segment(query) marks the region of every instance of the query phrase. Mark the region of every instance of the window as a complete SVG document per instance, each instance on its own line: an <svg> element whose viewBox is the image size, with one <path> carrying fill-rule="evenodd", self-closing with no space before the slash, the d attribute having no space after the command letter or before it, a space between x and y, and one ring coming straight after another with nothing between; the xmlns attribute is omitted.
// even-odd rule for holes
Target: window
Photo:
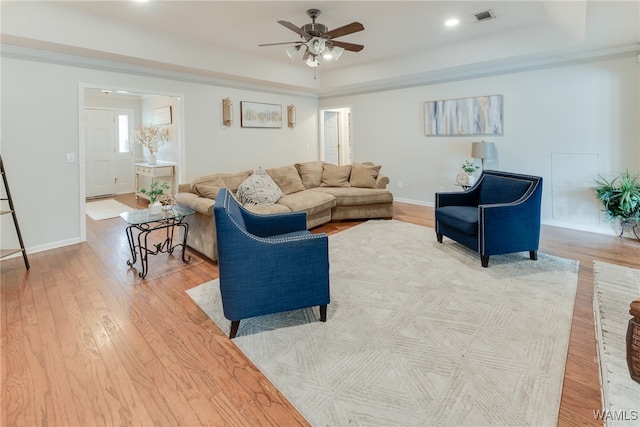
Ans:
<svg viewBox="0 0 640 427"><path fill-rule="evenodd" d="M129 115L123 114L118 114L118 141L119 153L126 153L130 152L129 133Z"/></svg>

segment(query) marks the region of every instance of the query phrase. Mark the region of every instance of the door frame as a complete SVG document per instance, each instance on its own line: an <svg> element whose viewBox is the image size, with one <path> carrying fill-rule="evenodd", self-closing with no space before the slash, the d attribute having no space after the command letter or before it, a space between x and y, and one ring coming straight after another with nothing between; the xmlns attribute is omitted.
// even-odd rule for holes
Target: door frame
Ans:
<svg viewBox="0 0 640 427"><path fill-rule="evenodd" d="M85 89L96 89L100 90L107 89L113 91L124 91L137 94L146 95L156 95L161 96L174 97L178 99L179 103L177 110L173 114L179 114L180 118L180 125L178 130L179 158L177 162L179 164L177 181L181 182L184 172L185 145L184 128L185 95L181 93L166 92L161 90L153 90L128 87L124 87L112 84L78 83L78 143L78 175L79 191L78 195L79 207L80 242L86 241L86 211L85 206L86 184L86 170L85 163L86 159L84 129Z"/></svg>
<svg viewBox="0 0 640 427"><path fill-rule="evenodd" d="M354 155L353 139L352 106L348 105L343 106L324 107L319 110L319 121L320 137L319 152L320 160L325 160L325 139L324 118L325 112L336 112L340 113L339 119L340 133L340 146L338 156L340 165L352 163Z"/></svg>

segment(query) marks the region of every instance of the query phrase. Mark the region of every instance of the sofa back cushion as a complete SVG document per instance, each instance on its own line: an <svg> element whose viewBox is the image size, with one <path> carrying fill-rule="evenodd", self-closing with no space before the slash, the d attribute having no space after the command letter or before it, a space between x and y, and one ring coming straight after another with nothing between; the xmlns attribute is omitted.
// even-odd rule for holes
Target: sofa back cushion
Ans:
<svg viewBox="0 0 640 427"><path fill-rule="evenodd" d="M287 166L276 168L267 169L266 172L275 182L285 196L286 195L305 190L305 187L299 174L295 166L291 165L292 166Z"/></svg>
<svg viewBox="0 0 640 427"><path fill-rule="evenodd" d="M322 181L323 166L324 162L322 161L311 161L313 162L297 163L296 162L295 166L298 171L304 185L306 189L319 187Z"/></svg>
<svg viewBox="0 0 640 427"><path fill-rule="evenodd" d="M349 180L350 175L351 171L351 165L336 166L331 164L325 163L323 166L322 181L319 187L350 187Z"/></svg>
<svg viewBox="0 0 640 427"><path fill-rule="evenodd" d="M254 172L251 170L235 173L221 173L199 177L192 181L191 186L191 191L203 197L215 199L220 188L229 188L234 193L237 191L241 183Z"/></svg>
<svg viewBox="0 0 640 427"><path fill-rule="evenodd" d="M517 200L524 195L526 191L530 188L533 183L532 181L515 177L506 177L490 175L485 175L482 181L479 196L479 204L509 203Z"/></svg>
<svg viewBox="0 0 640 427"><path fill-rule="evenodd" d="M372 188L376 188L376 181L382 165L375 165L371 163L354 163L352 166L349 182L351 187Z"/></svg>

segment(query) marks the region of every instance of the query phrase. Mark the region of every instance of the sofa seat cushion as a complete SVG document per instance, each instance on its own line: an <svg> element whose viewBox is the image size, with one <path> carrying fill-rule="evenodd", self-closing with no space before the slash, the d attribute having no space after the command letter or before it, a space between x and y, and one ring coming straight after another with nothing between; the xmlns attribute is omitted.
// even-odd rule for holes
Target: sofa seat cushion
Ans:
<svg viewBox="0 0 640 427"><path fill-rule="evenodd" d="M385 189L360 188L354 187L345 188L339 187L319 187L308 191L329 194L336 198L336 204L340 206L357 205L364 205L388 203L393 203L393 196L391 192Z"/></svg>
<svg viewBox="0 0 640 427"><path fill-rule="evenodd" d="M249 204L243 205L245 209L253 213L260 214L267 214L286 213L292 211L288 207L275 203L277 204L263 205L259 205Z"/></svg>
<svg viewBox="0 0 640 427"><path fill-rule="evenodd" d="M479 208L472 206L446 206L436 209L435 214L436 220L443 224L459 230L471 235L478 235Z"/></svg>
<svg viewBox="0 0 640 427"><path fill-rule="evenodd" d="M332 195L310 190L306 190L304 191L283 196L278 202L278 204L284 205L292 211L305 211L309 216L333 208L336 204L336 200Z"/></svg>

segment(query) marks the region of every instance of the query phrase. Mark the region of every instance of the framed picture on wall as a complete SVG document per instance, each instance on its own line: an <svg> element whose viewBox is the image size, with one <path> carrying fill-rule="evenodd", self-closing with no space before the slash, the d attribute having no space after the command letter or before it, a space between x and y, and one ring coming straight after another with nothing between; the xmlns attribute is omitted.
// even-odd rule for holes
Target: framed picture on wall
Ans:
<svg viewBox="0 0 640 427"><path fill-rule="evenodd" d="M154 124L159 125L165 125L172 124L172 106L165 106L167 107L156 108L153 113L153 117Z"/></svg>
<svg viewBox="0 0 640 427"><path fill-rule="evenodd" d="M246 128L282 128L282 105L241 101L241 127Z"/></svg>
<svg viewBox="0 0 640 427"><path fill-rule="evenodd" d="M425 136L487 135L503 135L503 95L492 95L467 98L433 101L425 102L424 106L425 128Z"/></svg>

